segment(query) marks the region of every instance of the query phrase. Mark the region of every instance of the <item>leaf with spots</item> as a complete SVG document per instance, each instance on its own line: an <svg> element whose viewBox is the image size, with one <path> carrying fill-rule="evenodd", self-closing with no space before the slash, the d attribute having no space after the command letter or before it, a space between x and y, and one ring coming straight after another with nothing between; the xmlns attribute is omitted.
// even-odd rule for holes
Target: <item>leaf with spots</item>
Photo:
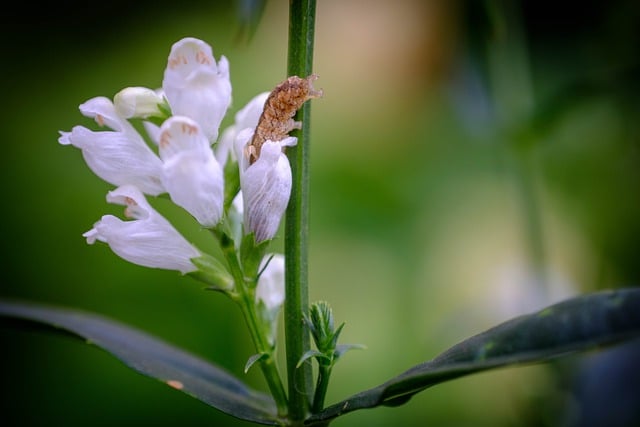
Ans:
<svg viewBox="0 0 640 427"><path fill-rule="evenodd" d="M606 291L579 296L554 305L535 313L515 318L461 342L431 360L415 366L396 377L378 386L352 396L321 411L307 420L307 425L325 425L330 420L355 410L381 406L397 406L405 403L415 394L437 384L471 374L493 369L517 365L545 362L569 353L595 349L640 337L640 288L628 288L611 291Z"/></svg>
<svg viewBox="0 0 640 427"><path fill-rule="evenodd" d="M137 372L156 379L232 416L257 423L271 425L277 425L276 408L271 397L251 389L238 379L222 369L198 357L138 330L101 316L76 310L12 301L0 301L0 320L21 326L42 328L48 330L68 333L102 349L112 354Z"/></svg>

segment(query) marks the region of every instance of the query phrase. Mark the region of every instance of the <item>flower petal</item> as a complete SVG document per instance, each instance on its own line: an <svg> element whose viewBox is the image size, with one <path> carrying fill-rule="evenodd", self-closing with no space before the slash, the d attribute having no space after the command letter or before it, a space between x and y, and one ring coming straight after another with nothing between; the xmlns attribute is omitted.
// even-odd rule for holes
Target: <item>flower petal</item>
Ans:
<svg viewBox="0 0 640 427"><path fill-rule="evenodd" d="M93 244L96 240L107 243L115 254L130 262L147 267L177 270L184 274L197 269L190 259L201 255L197 249L189 243L184 238L170 223L149 205L140 191L133 186L122 186L108 194L107 200L114 203L126 205L126 215L137 219L130 221L123 221L112 215L105 215L96 223L92 229L83 234L89 244Z"/></svg>
<svg viewBox="0 0 640 427"><path fill-rule="evenodd" d="M280 142L267 141L263 144L260 157L241 174L241 186L244 202L245 233L254 232L257 243L273 238L278 229L283 213L286 209L290 196L292 181L291 171L288 159L282 152Z"/></svg>
<svg viewBox="0 0 640 427"><path fill-rule="evenodd" d="M184 38L172 46L164 76L162 87L174 115L181 115L189 117L199 123L210 142L217 140L219 126L231 101L231 85L229 77L229 65L227 60L223 55L217 64L214 58L211 47L206 43L196 38Z"/></svg>
<svg viewBox="0 0 640 427"><path fill-rule="evenodd" d="M160 136L160 155L163 161L163 183L174 202L185 209L205 227L215 226L219 221L222 215L224 195L222 170L214 156L207 139L196 122L185 117L173 116L162 124Z"/></svg>
<svg viewBox="0 0 640 427"><path fill-rule="evenodd" d="M135 129L124 117L120 116L111 100L105 97L95 97L78 106L80 111L85 117L93 118L100 126L105 126L116 131L128 134L138 134Z"/></svg>
<svg viewBox="0 0 640 427"><path fill-rule="evenodd" d="M75 126L71 132L61 132L60 143L66 145L72 145L82 150L83 157L91 170L102 179L116 186L127 184L137 185L143 192L154 196L165 192L161 181L162 171L162 163L139 135L125 132L107 131L94 132L82 126Z"/></svg>

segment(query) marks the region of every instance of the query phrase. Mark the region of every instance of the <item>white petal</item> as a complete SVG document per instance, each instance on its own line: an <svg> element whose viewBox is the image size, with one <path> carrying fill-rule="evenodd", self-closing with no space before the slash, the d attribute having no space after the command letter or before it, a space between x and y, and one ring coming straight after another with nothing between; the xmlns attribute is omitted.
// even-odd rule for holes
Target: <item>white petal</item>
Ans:
<svg viewBox="0 0 640 427"><path fill-rule="evenodd" d="M189 117L199 123L209 141L216 141L218 134L218 129L222 120L231 101L231 85L229 77L229 65L227 59L223 56L217 64L214 58L211 47L203 41L193 38L184 38L173 45L168 59L168 63L164 76L162 87L174 115L181 115Z"/></svg>
<svg viewBox="0 0 640 427"><path fill-rule="evenodd" d="M136 187L132 185L123 185L114 190L108 192L106 197L107 203L117 204L125 206L125 216L129 218L140 219L147 219L154 215L158 215L158 218L162 218L160 214L157 213L147 201L142 192Z"/></svg>
<svg viewBox="0 0 640 427"><path fill-rule="evenodd" d="M264 105L270 92L263 92L253 98L241 109L236 113L234 124L225 129L215 149L215 154L222 167L225 165L229 155L231 152L235 158L234 142L239 132L246 128L255 129L264 108Z"/></svg>
<svg viewBox="0 0 640 427"><path fill-rule="evenodd" d="M84 116L92 118L101 126L106 126L115 131L137 135L137 132L133 126L123 117L118 114L112 101L105 97L95 97L87 101L79 106L79 109Z"/></svg>
<svg viewBox="0 0 640 427"><path fill-rule="evenodd" d="M115 254L128 261L146 267L180 270L183 274L197 269L190 259L200 256L198 250L186 241L182 235L165 219L148 204L139 190L132 186L123 186L107 194L107 200L125 205L127 215L138 219L130 221L123 221L113 215L105 215L96 223L92 229L83 234L89 244L93 243L97 240L107 243Z"/></svg>
<svg viewBox="0 0 640 427"><path fill-rule="evenodd" d="M149 138L156 146L159 145L160 133L160 127L157 125L148 121L144 121L142 124Z"/></svg>
<svg viewBox="0 0 640 427"><path fill-rule="evenodd" d="M61 132L60 143L66 145L70 144L82 150L83 156L88 166L97 176L110 183L116 185L132 184L138 186L145 194L158 195L165 191L161 183L162 169L162 164L160 160L137 133L106 131L94 132L82 126L76 126L69 132Z"/></svg>
<svg viewBox="0 0 640 427"><path fill-rule="evenodd" d="M174 202L185 209L205 227L215 226L219 221L222 215L224 193L223 188L223 174L220 166L215 158L208 142L197 123L185 117L173 116L162 124L160 138L160 155L163 160L163 183Z"/></svg>
<svg viewBox="0 0 640 427"><path fill-rule="evenodd" d="M247 128L255 128L263 111L266 100L271 92L264 92L257 95L253 98L241 109L235 114L235 125L240 130Z"/></svg>
<svg viewBox="0 0 640 427"><path fill-rule="evenodd" d="M235 160L235 154L233 149L235 140L237 135L237 130L235 125L231 125L224 130L218 142L214 147L214 153L216 158L220 164L223 169L230 157Z"/></svg>
<svg viewBox="0 0 640 427"><path fill-rule="evenodd" d="M243 216L244 208L244 203L242 193L242 191L239 191L236 195L232 201L231 205L236 211L238 213Z"/></svg>
<svg viewBox="0 0 640 427"><path fill-rule="evenodd" d="M249 162L245 152L247 145L251 140L254 134L254 129L247 128L238 132L235 139L234 144L234 153L238 162L239 167L241 175L246 170L249 165Z"/></svg>
<svg viewBox="0 0 640 427"><path fill-rule="evenodd" d="M254 231L256 242L272 239L277 231L283 214L286 209L290 196L292 180L290 165L278 142L267 141L262 145L260 158L252 165L247 168L241 175L241 186L244 199L244 208L245 228L247 233Z"/></svg>
<svg viewBox="0 0 640 427"><path fill-rule="evenodd" d="M260 275L256 289L256 301L263 301L268 310L278 309L283 303L285 299L285 260L283 255L279 254L272 255L267 255L263 260L260 269L264 269ZM266 261L268 263L265 268Z"/></svg>
<svg viewBox="0 0 640 427"><path fill-rule="evenodd" d="M290 136L278 141L279 145L283 148L297 145L297 138L295 137Z"/></svg>

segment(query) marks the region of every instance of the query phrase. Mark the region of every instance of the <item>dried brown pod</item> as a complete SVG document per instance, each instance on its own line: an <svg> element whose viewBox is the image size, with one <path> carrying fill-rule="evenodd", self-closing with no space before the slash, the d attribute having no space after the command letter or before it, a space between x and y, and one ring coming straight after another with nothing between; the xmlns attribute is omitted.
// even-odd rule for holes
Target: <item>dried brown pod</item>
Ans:
<svg viewBox="0 0 640 427"><path fill-rule="evenodd" d="M287 137L290 131L301 128L301 123L293 120L295 114L307 100L315 98L322 97L324 91L313 89L313 82L319 77L313 74L304 79L297 76L292 76L276 86L274 90L269 94L255 130L254 135L245 152L251 165L259 158L262 145L268 140L273 141L280 141Z"/></svg>

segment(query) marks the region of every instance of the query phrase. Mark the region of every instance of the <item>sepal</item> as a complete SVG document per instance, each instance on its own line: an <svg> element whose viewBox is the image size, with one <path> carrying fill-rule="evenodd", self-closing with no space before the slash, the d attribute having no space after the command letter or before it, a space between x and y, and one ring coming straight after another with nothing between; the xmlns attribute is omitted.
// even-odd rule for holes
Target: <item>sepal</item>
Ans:
<svg viewBox="0 0 640 427"><path fill-rule="evenodd" d="M197 268L197 270L188 274L190 276L211 286L206 289L227 292L231 291L234 287L234 281L227 269L219 260L207 254L203 254L202 256L190 259Z"/></svg>
<svg viewBox="0 0 640 427"><path fill-rule="evenodd" d="M240 258L244 269L245 277L257 277L259 272L260 265L267 249L270 241L265 241L257 242L253 233L243 235L240 248Z"/></svg>

